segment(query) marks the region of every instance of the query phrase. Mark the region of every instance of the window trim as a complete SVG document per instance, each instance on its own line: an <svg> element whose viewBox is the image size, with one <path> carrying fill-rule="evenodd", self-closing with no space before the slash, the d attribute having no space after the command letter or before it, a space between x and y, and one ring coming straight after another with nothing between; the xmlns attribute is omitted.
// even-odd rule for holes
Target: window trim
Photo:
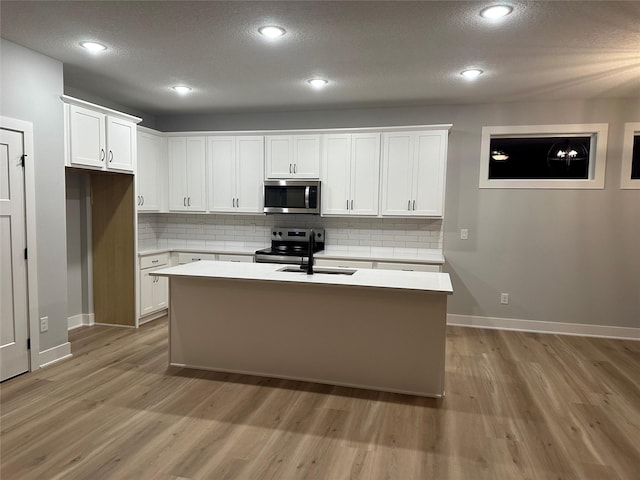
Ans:
<svg viewBox="0 0 640 480"><path fill-rule="evenodd" d="M640 132L640 122L627 122L625 125L622 155L621 178L621 189L640 189L640 179L631 179L632 165L632 159L634 136Z"/></svg>
<svg viewBox="0 0 640 480"><path fill-rule="evenodd" d="M514 126L486 126L482 128L479 188L518 189L604 189L608 127L606 123L596 124L572 124L550 125ZM590 150L589 179L489 179L489 156L491 139L497 137L545 137L588 136L592 136L592 146ZM595 150L592 148L595 143Z"/></svg>

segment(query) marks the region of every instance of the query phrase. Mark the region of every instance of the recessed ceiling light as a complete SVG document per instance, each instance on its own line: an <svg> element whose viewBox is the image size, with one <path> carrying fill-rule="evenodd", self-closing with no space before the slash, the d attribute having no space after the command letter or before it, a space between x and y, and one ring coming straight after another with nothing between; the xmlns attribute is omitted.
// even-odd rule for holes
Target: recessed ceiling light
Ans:
<svg viewBox="0 0 640 480"><path fill-rule="evenodd" d="M469 80L474 80L482 74L484 72L480 69L472 68L471 69L467 69L463 70L460 74L464 77Z"/></svg>
<svg viewBox="0 0 640 480"><path fill-rule="evenodd" d="M283 28L276 26L263 26L258 29L258 32L262 35L268 38L277 38L282 36L287 32Z"/></svg>
<svg viewBox="0 0 640 480"><path fill-rule="evenodd" d="M104 45L96 42L90 41L82 41L84 42L80 42L80 45L87 50L92 53L97 53L106 50L107 47Z"/></svg>
<svg viewBox="0 0 640 480"><path fill-rule="evenodd" d="M191 89L193 88L183 85L178 85L171 87L173 90L179 94L183 95L188 93L193 90Z"/></svg>
<svg viewBox="0 0 640 480"><path fill-rule="evenodd" d="M509 14L513 11L513 7L506 5L495 5L486 8L480 11L480 15L484 18L491 19L495 20L503 17Z"/></svg>
<svg viewBox="0 0 640 480"><path fill-rule="evenodd" d="M307 80L307 83L311 85L313 88L320 89L324 87L328 84L328 80L320 78L314 78Z"/></svg>

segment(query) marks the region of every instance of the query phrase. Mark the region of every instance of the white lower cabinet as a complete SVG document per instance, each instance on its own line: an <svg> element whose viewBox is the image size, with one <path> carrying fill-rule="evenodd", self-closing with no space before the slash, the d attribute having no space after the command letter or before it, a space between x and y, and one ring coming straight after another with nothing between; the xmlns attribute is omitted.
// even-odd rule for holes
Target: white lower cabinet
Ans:
<svg viewBox="0 0 640 480"><path fill-rule="evenodd" d="M161 254L149 255L140 258L140 296L139 301L140 303L139 324L145 323L145 317L149 316L168 308L168 278L164 277L155 277L150 275L153 271L169 266L169 253L163 253Z"/></svg>
<svg viewBox="0 0 640 480"><path fill-rule="evenodd" d="M376 267L377 269L392 270L409 271L432 272L441 272L441 265L435 264L423 264L405 263L383 262L377 262Z"/></svg>
<svg viewBox="0 0 640 480"><path fill-rule="evenodd" d="M335 259L315 259L315 266L326 267L356 268L373 268L373 262L369 261L342 259L337 260Z"/></svg>

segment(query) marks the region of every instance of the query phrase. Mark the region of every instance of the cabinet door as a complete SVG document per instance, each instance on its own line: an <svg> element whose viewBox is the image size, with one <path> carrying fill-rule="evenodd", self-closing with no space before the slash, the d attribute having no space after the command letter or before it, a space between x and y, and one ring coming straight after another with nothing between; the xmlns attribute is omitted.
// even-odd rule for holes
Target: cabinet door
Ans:
<svg viewBox="0 0 640 480"><path fill-rule="evenodd" d="M379 212L379 177L380 155L380 134L353 134L352 139L351 164L350 209L351 215L376 216Z"/></svg>
<svg viewBox="0 0 640 480"><path fill-rule="evenodd" d="M293 176L293 153L292 136L281 135L279 136L269 136L265 137L266 147L266 163L267 167L266 178L288 178Z"/></svg>
<svg viewBox="0 0 640 480"><path fill-rule="evenodd" d="M73 105L69 109L69 133L70 163L73 166L90 167L100 169L105 168L106 153L105 122L105 115L94 111Z"/></svg>
<svg viewBox="0 0 640 480"><path fill-rule="evenodd" d="M413 175L413 188L415 203L415 209L412 202L412 215L440 217L443 215L443 201L446 160L446 134L439 132L425 132L416 134L415 139L415 147Z"/></svg>
<svg viewBox="0 0 640 480"><path fill-rule="evenodd" d="M236 183L237 187L236 202L236 211L244 213L263 213L263 189L264 147L264 139L260 136L252 136L242 137L237 137L236 144Z"/></svg>
<svg viewBox="0 0 640 480"><path fill-rule="evenodd" d="M322 213L326 215L345 215L349 214L350 204L350 191L352 136L348 134L329 134L324 136L322 187Z"/></svg>
<svg viewBox="0 0 640 480"><path fill-rule="evenodd" d="M320 154L321 150L320 143L321 135L293 135L294 157L294 162L293 169L294 177L299 178L319 178L320 174Z"/></svg>
<svg viewBox="0 0 640 480"><path fill-rule="evenodd" d="M134 164L136 153L136 127L135 123L109 116L106 116L106 123L107 147L107 169L116 171L133 173L134 169Z"/></svg>
<svg viewBox="0 0 640 480"><path fill-rule="evenodd" d="M159 187L161 184L161 176L160 172L162 155L162 138L142 132L138 132L137 137L137 169L136 174L138 209L140 211L158 211L160 207L159 204Z"/></svg>
<svg viewBox="0 0 640 480"><path fill-rule="evenodd" d="M187 210L186 177L187 168L186 167L186 138L182 137L168 138L168 155L169 177L169 209L181 211Z"/></svg>
<svg viewBox="0 0 640 480"><path fill-rule="evenodd" d="M168 277L150 277L154 278L153 289L153 299L154 311L160 310L168 307Z"/></svg>
<svg viewBox="0 0 640 480"><path fill-rule="evenodd" d="M186 170L187 188L186 192L187 196L187 210L192 211L206 211L206 141L205 137L187 137L186 144Z"/></svg>
<svg viewBox="0 0 640 480"><path fill-rule="evenodd" d="M381 215L404 216L411 215L412 199L411 187L413 183L411 179L413 166L413 137L411 133L388 133L383 135L382 170L382 200Z"/></svg>
<svg viewBox="0 0 640 480"><path fill-rule="evenodd" d="M144 270L140 272L140 316L143 316L154 311L154 283L155 277L149 276L150 270Z"/></svg>
<svg viewBox="0 0 640 480"><path fill-rule="evenodd" d="M235 178L236 138L232 136L222 136L208 138L208 147L207 151L209 170L209 201L208 210L215 212L233 212L235 207Z"/></svg>

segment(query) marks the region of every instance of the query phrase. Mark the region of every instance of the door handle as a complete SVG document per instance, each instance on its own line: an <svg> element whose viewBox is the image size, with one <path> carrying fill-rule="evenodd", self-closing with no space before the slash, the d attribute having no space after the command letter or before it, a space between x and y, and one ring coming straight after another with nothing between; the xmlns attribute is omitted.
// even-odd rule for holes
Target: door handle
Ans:
<svg viewBox="0 0 640 480"><path fill-rule="evenodd" d="M100 151L100 161L103 162L104 162L106 154L104 149L101 148Z"/></svg>
<svg viewBox="0 0 640 480"><path fill-rule="evenodd" d="M297 172L297 164L294 164L293 167L293 173L296 174Z"/></svg>
<svg viewBox="0 0 640 480"><path fill-rule="evenodd" d="M411 200L408 200L408 209L410 212L411 208Z"/></svg>
<svg viewBox="0 0 640 480"><path fill-rule="evenodd" d="M113 159L113 154L112 150L109 150L109 163L112 163Z"/></svg>
<svg viewBox="0 0 640 480"><path fill-rule="evenodd" d="M349 201L347 198L346 203L346 209L349 210Z"/></svg>
<svg viewBox="0 0 640 480"><path fill-rule="evenodd" d="M141 195L141 205L144 205L144 196Z"/></svg>
<svg viewBox="0 0 640 480"><path fill-rule="evenodd" d="M187 197L187 206L190 207L190 197Z"/></svg>
<svg viewBox="0 0 640 480"><path fill-rule="evenodd" d="M239 198L236 198L236 207L239 207Z"/></svg>
<svg viewBox="0 0 640 480"><path fill-rule="evenodd" d="M309 203L310 190L310 186L306 186L305 189L305 208L310 208Z"/></svg>
<svg viewBox="0 0 640 480"><path fill-rule="evenodd" d="M290 174L293 173L292 170L292 165L290 162L289 168L289 172Z"/></svg>
<svg viewBox="0 0 640 480"><path fill-rule="evenodd" d="M351 203L351 210L353 210L354 206L354 202L352 198Z"/></svg>
<svg viewBox="0 0 640 480"><path fill-rule="evenodd" d="M183 197L183 206L187 207L185 206L187 206L186 201L186 197Z"/></svg>
<svg viewBox="0 0 640 480"><path fill-rule="evenodd" d="M413 200L413 208L414 212L416 208L416 202L417 201Z"/></svg>

